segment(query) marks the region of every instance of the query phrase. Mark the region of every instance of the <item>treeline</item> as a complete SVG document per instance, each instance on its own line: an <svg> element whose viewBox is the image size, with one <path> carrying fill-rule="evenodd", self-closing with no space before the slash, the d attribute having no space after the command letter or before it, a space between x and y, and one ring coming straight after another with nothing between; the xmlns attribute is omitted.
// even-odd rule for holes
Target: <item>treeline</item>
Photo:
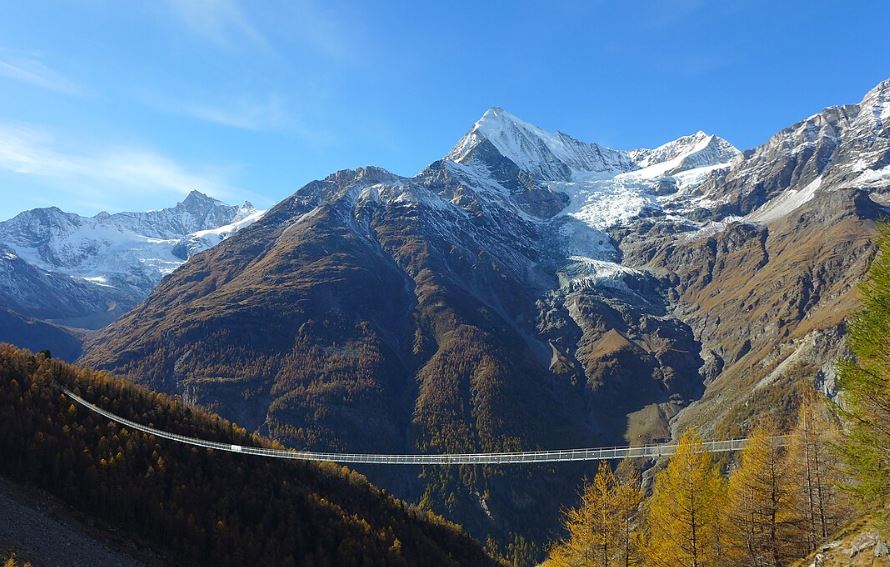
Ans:
<svg viewBox="0 0 890 567"><path fill-rule="evenodd" d="M767 423L754 428L736 466L726 478L713 454L705 451L701 439L691 430L682 436L676 453L655 477L651 494L644 502L639 480L630 462L624 462L614 474L608 464L603 463L593 481L585 486L580 506L566 513L567 538L552 547L547 564L553 567L591 565L626 565L707 567L712 566L785 566L813 551L849 517L849 504L838 486L844 474L829 451L838 431L829 412L809 397L801 406L797 426L787 437L778 438L776 429Z"/></svg>
<svg viewBox="0 0 890 567"><path fill-rule="evenodd" d="M626 565L710 567L714 566L775 567L789 565L815 551L856 514L874 516L881 527L890 530L890 226L881 226L878 241L881 251L871 267L868 279L859 288L864 308L850 320L847 343L853 356L840 362L838 402L830 404L813 392L804 396L793 430L779 443L775 437L782 429L767 421L754 428L736 464L725 471L711 454L703 451L701 439L691 430L680 437L678 451L655 477L650 496L643 501L639 480L627 462L618 467L617 474L604 462L592 483L585 485L580 506L565 513L566 539L552 545L546 566Z"/></svg>
<svg viewBox="0 0 890 567"><path fill-rule="evenodd" d="M275 445L224 420L106 374L88 371L5 345L0 348L0 474L45 489L80 510L157 547L176 564L241 565L251 563L273 565L496 565L459 527L394 498L369 484L361 475L336 465L275 461L176 444L121 427L70 402L53 384L62 384L109 411L171 432L234 444L268 446Z"/></svg>

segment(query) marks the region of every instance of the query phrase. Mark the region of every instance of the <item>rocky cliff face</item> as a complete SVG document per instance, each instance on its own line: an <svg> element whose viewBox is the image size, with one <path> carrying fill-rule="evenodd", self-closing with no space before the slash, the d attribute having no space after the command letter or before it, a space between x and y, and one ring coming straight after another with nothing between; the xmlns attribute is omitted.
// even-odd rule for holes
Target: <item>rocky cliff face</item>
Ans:
<svg viewBox="0 0 890 567"><path fill-rule="evenodd" d="M890 173L890 101L890 81L884 81L868 92L859 104L830 107L774 135L766 144L750 151L723 175L708 180L697 190L711 202L708 217L718 219L731 215L747 215L776 198L791 192L801 199L809 199L822 184L829 188L856 187L885 187Z"/></svg>
<svg viewBox="0 0 890 567"><path fill-rule="evenodd" d="M783 388L790 389L801 378L817 382L830 392L832 388L835 361L841 353L844 318L856 305L855 286L865 273L875 253L872 237L875 221L887 213L869 197L867 190L838 190L818 195L786 216L764 224L732 223L724 230L700 238L678 239L666 245L648 264L651 268L668 272L672 283L670 295L676 316L687 322L694 330L706 363L701 372L709 384L704 396L674 424L677 429L692 425L712 435L729 435L742 432L747 424L733 422L743 407L755 407ZM778 407L757 410L780 413L787 408Z"/></svg>
<svg viewBox="0 0 890 567"><path fill-rule="evenodd" d="M191 259L160 284L147 300L91 340L83 361L185 397L299 448L380 452L491 451L649 441L671 437L672 429L692 424L717 433L745 427L746 410L778 398L799 380L830 382L830 361L841 349L844 317L855 304L854 287L875 252L870 237L887 187L888 107L885 81L859 104L829 109L777 134L762 147L741 153L719 137L698 132L654 149L618 151L540 130L497 108L488 111L446 157L409 179L375 168L342 171L307 185L227 241ZM477 534L494 533L504 540L519 532L540 541L573 494L580 467L466 468L415 471L367 470L374 480L462 522Z"/></svg>
<svg viewBox="0 0 890 567"><path fill-rule="evenodd" d="M844 317L856 306L855 288L876 252L872 241L874 223L887 216L886 195L890 181L890 103L890 81L883 82L870 91L859 104L829 108L773 136L766 144L747 152L729 168L695 188L700 203L713 203L699 218L719 219L699 224L698 230L683 230L680 222L657 219L612 229L625 254L625 262L666 276L670 282L667 296L677 317L691 325L702 348L702 375L709 384L704 397L674 423L675 430L691 425L716 434L731 434L746 426L735 422L739 415L782 410L781 405L768 409L769 402L803 376L815 380L829 393L833 387L835 359L843 352Z"/></svg>

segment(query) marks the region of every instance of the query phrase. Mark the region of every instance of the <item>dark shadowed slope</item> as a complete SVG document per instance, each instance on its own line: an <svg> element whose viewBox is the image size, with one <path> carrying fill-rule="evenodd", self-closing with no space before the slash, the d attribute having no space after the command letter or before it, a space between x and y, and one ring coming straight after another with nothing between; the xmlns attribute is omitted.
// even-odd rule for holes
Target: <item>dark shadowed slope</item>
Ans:
<svg viewBox="0 0 890 567"><path fill-rule="evenodd" d="M455 526L409 506L367 483L361 476L342 467L270 462L243 455L226 454L169 443L121 428L73 405L53 385L60 382L118 413L180 433L234 443L271 444L214 415L193 409L110 376L97 374L6 346L0 346L0 449L5 457L0 464L2 474L46 489L78 509L153 543L183 564L238 565L250 563L288 565L494 565L479 546Z"/></svg>
<svg viewBox="0 0 890 567"><path fill-rule="evenodd" d="M69 361L74 361L82 354L82 337L73 331L42 321L23 316L11 310L0 307L0 342L12 344L35 351L49 350L53 356Z"/></svg>

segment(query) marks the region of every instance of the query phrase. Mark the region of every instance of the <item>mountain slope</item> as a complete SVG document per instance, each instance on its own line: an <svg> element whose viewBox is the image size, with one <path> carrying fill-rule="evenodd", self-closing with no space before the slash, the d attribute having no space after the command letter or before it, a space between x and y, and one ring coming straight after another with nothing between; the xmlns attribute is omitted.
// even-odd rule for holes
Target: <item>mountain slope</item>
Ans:
<svg viewBox="0 0 890 567"><path fill-rule="evenodd" d="M82 347L80 335L68 329L37 320L24 317L11 310L0 307L0 343L16 344L35 351L46 350L51 351L52 355L67 361L75 360L82 354Z"/></svg>
<svg viewBox="0 0 890 567"><path fill-rule="evenodd" d="M460 194L469 207L488 206L442 163L417 180L406 180L373 168L339 173L305 188L270 211L264 219L219 246L195 258L163 282L149 300L116 323L85 359L90 365L107 356L123 372L156 387L234 415L249 428L268 432L290 446L380 452L495 450L581 444L583 427L563 408L547 429L534 426L548 420L562 403L548 385L540 361L549 356L542 343L529 348L529 324L513 318L523 310L532 318L533 293L514 282L533 268L527 250L516 251L511 237L520 229L533 236L533 226L507 217L496 219L515 223L509 232L486 216L475 217L434 193ZM481 478L467 489L455 470L429 469L430 480L394 478L388 470L372 477L414 499L424 499L470 522L479 534L492 527L482 508L510 510L519 519L542 513L528 487L514 477L526 478L530 471L503 471L489 481ZM119 342L118 329L139 329L128 345ZM555 484L546 490L564 499L574 488ZM456 248L457 236L470 231L480 239ZM542 478L553 475L541 467ZM486 503L479 495L492 494Z"/></svg>
<svg viewBox="0 0 890 567"><path fill-rule="evenodd" d="M818 179L823 188L886 187L890 172L890 79L871 89L858 104L830 107L776 134L765 144L746 153L745 159L738 162L723 176L709 180L699 188L713 204L710 216L717 218L747 215L758 207L790 190L799 190L809 187Z"/></svg>
<svg viewBox="0 0 890 567"><path fill-rule="evenodd" d="M777 411L767 406L772 392L787 389L802 378L815 383L831 394L834 388L835 359L843 352L844 319L856 305L855 285L865 274L875 254L875 223L888 215L887 200L890 178L881 173L890 161L890 81L881 82L857 104L830 108L772 137L765 145L745 153L727 172L702 184L697 191L716 204L710 214L722 221L701 225L697 231L677 231L675 221L661 220L638 224L631 232L619 229L626 262L670 275L673 311L694 329L705 359L704 375L709 384L703 399L674 423L675 430L691 425L720 434L736 434L745 424L731 424L728 419L739 414ZM724 216L728 210L745 216Z"/></svg>
<svg viewBox="0 0 890 567"><path fill-rule="evenodd" d="M127 290L101 286L82 280L40 269L30 264L17 255L12 249L0 244L0 298L2 305L32 318L64 321L73 324L83 321L94 321L106 324L118 316L125 310L124 306L132 305L139 297Z"/></svg>
<svg viewBox="0 0 890 567"><path fill-rule="evenodd" d="M650 264L672 270L676 277L677 309L696 331L697 339L702 343L710 383L702 400L689 409L674 426L678 429L691 425L715 435L731 435L743 432L746 425L727 418L744 406L749 413L781 411L781 407L766 407L770 389L793 390L794 383L804 379L832 393L836 360L843 352L844 320L857 304L855 287L867 270L876 251L873 240L876 221L888 214L862 191L839 191L820 195L796 211L767 225L733 224L723 232L697 240L668 245Z"/></svg>
<svg viewBox="0 0 890 567"><path fill-rule="evenodd" d="M888 133L884 122L886 81L871 91L859 105L828 110L776 135L763 146L742 153L717 136L697 132L651 150L612 150L539 129L500 109L489 109L447 155L410 179L375 168L342 171L303 187L254 224L171 274L142 305L89 341L84 363L128 374L138 382L182 395L296 447L373 451L432 452L585 446L664 439L686 423L724 432L722 419L758 396L754 383L765 377L761 388L807 379L829 382L827 362L841 349L842 320L855 301L850 291L872 258L871 230L880 215ZM459 470L426 469L417 477L405 472L369 470L373 478L462 522L475 534L495 534L504 543L519 534L541 542L563 503L571 501L582 467L511 469L465 467Z"/></svg>
<svg viewBox="0 0 890 567"><path fill-rule="evenodd" d="M478 545L453 526L408 506L367 483L361 476L337 466L274 462L249 456L201 451L109 425L104 419L78 409L52 385L58 381L118 413L182 434L233 443L272 446L269 442L217 417L115 379L56 362L0 344L0 447L8 457L0 465L2 474L47 489L76 508L155 544L179 564L242 565L247 560L279 565L494 565Z"/></svg>
<svg viewBox="0 0 890 567"><path fill-rule="evenodd" d="M547 143L532 144L525 155L504 156L478 124L452 152L460 161L442 160L410 180L373 168L341 172L308 185L233 238L194 259L161 283L150 298L92 341L85 363L126 373L141 382L206 405L295 447L372 451L438 452L582 446L622 441L627 413L646 410L667 417L699 394L698 360L688 327L670 318L663 301L631 292L599 296L591 285L568 292L590 304L577 314L561 293L548 300L548 290L560 289L560 272L571 269L570 281L597 281L592 258L617 258L617 249L602 231L560 211L573 201L536 174L559 171L559 184L592 173L617 175L635 167L626 155L577 143L566 143L577 152L551 150ZM369 471L373 478L456 518L478 534L494 533L503 538L518 527L542 541L558 516L560 503L572 498L579 466L559 469L454 471L431 469L412 479L386 471ZM653 349L640 384L623 384L621 366L633 360L626 356L595 377L585 378L583 365L598 366L600 360L572 354L571 332L587 343L615 324L642 348ZM666 433L663 422L638 433L643 440ZM640 273L640 286L651 292L658 286ZM565 360L563 372L550 371L553 357ZM540 322L539 302L554 313ZM641 386L648 396L626 396ZM633 189L642 193L649 186L641 182ZM622 156L598 161L597 155ZM608 402L625 396L622 405Z"/></svg>
<svg viewBox="0 0 890 567"><path fill-rule="evenodd" d="M77 513L63 501L35 488L16 483L0 476L0 535L0 563L5 567L14 567L4 560L14 554L17 567L52 565L64 565L68 567L159 567L167 565L158 555L150 552L150 546L126 537L107 526L98 525L95 518Z"/></svg>

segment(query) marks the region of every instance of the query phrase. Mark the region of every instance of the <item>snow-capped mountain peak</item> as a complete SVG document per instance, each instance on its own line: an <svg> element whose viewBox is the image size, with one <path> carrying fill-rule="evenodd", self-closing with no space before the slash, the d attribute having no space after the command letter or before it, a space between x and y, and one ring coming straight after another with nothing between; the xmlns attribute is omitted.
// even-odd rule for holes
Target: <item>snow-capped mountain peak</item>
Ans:
<svg viewBox="0 0 890 567"><path fill-rule="evenodd" d="M866 93L860 104L860 118L874 125L879 129L885 129L890 127L890 78L880 83Z"/></svg>
<svg viewBox="0 0 890 567"><path fill-rule="evenodd" d="M683 136L654 148L640 148L627 151L629 156L641 168L677 157L683 148L688 148L690 144L702 139L708 135L701 130L691 135Z"/></svg>
<svg viewBox="0 0 890 567"><path fill-rule="evenodd" d="M631 175L643 178L650 178L668 175L673 175L694 169L728 164L741 155L740 151L723 138L701 131L681 137L653 149L641 149L628 152L641 169Z"/></svg>
<svg viewBox="0 0 890 567"><path fill-rule="evenodd" d="M495 106L485 113L444 159L464 169L454 170L470 177L473 184L480 186L491 183L506 190L491 192L494 204L510 207L515 205L546 223L553 222L566 238L569 255L602 261L615 257L616 253L602 232L644 215L657 215L694 210L704 197L694 191L706 180L728 169L743 153L723 138L700 130L652 149L614 150L595 143L585 143L561 132L552 133L522 120L501 108Z"/></svg>
<svg viewBox="0 0 890 567"><path fill-rule="evenodd" d="M233 207L197 191L191 191L183 201L170 208L144 212L100 213L90 218L65 212L55 207L26 211L9 220L0 223L0 242L25 262L40 271L127 293L136 301L148 294L163 276L172 272L192 255L216 244L225 238L259 219L263 215L249 203Z"/></svg>
<svg viewBox="0 0 890 567"><path fill-rule="evenodd" d="M112 214L105 217L106 221L149 237L165 239L178 239L195 232L219 227L230 223L237 217L243 218L257 211L249 202L239 206L228 205L220 201L198 191L191 191L184 200L171 208L142 212L129 212Z"/></svg>
<svg viewBox="0 0 890 567"><path fill-rule="evenodd" d="M208 205L212 205L220 202L197 190L192 190L179 205L189 208L199 207Z"/></svg>
<svg viewBox="0 0 890 567"><path fill-rule="evenodd" d="M190 257L214 246L244 228L258 221L265 215L266 211L254 209L250 203L246 202L240 209L239 213L235 215L230 223L217 227L197 231L184 238L183 242L187 250L186 256ZM176 252L183 250L180 245Z"/></svg>
<svg viewBox="0 0 890 567"><path fill-rule="evenodd" d="M540 181L567 181L573 178L603 172L615 173L632 169L634 165L625 153L607 148L595 143L584 143L560 132L552 133L526 122L499 107L488 109L444 159L462 163L470 163L477 155L477 150L487 142L502 156Z"/></svg>

